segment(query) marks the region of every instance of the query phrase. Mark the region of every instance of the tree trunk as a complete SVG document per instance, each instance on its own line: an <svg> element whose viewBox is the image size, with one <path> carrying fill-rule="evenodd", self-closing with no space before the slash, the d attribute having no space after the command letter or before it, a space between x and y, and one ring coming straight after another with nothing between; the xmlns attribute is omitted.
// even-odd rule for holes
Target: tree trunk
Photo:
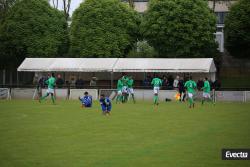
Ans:
<svg viewBox="0 0 250 167"><path fill-rule="evenodd" d="M71 0L63 0L63 6L65 18L68 22L69 16L69 12L70 8Z"/></svg>
<svg viewBox="0 0 250 167"><path fill-rule="evenodd" d="M128 0L129 4L130 7L133 8L134 8L134 0Z"/></svg>

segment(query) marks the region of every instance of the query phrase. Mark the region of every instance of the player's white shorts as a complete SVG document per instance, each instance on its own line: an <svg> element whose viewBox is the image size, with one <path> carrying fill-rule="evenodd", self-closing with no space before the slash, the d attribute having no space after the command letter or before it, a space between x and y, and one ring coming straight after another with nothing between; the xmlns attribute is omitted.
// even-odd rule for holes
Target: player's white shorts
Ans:
<svg viewBox="0 0 250 167"><path fill-rule="evenodd" d="M134 92L133 88L128 88L128 93L130 94L134 94Z"/></svg>
<svg viewBox="0 0 250 167"><path fill-rule="evenodd" d="M48 88L47 91L48 94L53 93L54 95L54 89L50 88Z"/></svg>
<svg viewBox="0 0 250 167"><path fill-rule="evenodd" d="M188 98L193 98L193 93L188 93Z"/></svg>
<svg viewBox="0 0 250 167"><path fill-rule="evenodd" d="M160 87L154 87L153 91L154 89L154 94L158 94L160 89Z"/></svg>
<svg viewBox="0 0 250 167"><path fill-rule="evenodd" d="M117 93L119 95L123 94L122 93L122 90L118 90Z"/></svg>
<svg viewBox="0 0 250 167"><path fill-rule="evenodd" d="M122 93L128 93L127 86L124 86L122 89Z"/></svg>
<svg viewBox="0 0 250 167"><path fill-rule="evenodd" d="M210 98L211 97L210 94L211 93L203 92L203 97L206 98Z"/></svg>

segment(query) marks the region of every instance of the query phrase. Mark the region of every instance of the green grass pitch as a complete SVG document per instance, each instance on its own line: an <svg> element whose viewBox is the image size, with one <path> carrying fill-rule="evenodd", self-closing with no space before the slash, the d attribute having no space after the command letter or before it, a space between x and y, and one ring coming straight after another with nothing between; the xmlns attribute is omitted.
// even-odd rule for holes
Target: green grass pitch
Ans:
<svg viewBox="0 0 250 167"><path fill-rule="evenodd" d="M250 161L230 161L221 160L221 148L250 148L250 103L218 103L214 106L207 103L203 106L198 102L195 109L189 109L186 103L168 102L161 102L160 106L154 107L151 102L143 102L123 104L113 104L112 116L108 117L102 116L99 104L95 102L94 107L90 109L81 109L79 101L57 101L57 105L52 105L50 99L41 104L36 101L26 100L13 100L9 101L0 101L0 167L85 167L91 166L96 167L181 167L245 167L250 166Z"/></svg>

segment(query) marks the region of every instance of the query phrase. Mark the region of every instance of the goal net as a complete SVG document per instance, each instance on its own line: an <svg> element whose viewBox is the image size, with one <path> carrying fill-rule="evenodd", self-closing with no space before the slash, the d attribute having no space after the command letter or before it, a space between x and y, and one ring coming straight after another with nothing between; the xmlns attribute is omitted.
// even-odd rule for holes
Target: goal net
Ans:
<svg viewBox="0 0 250 167"><path fill-rule="evenodd" d="M117 94L117 90L115 89L99 89L99 98L101 94L103 94L107 97L108 97L112 100L114 100L116 98Z"/></svg>
<svg viewBox="0 0 250 167"><path fill-rule="evenodd" d="M6 88L0 88L0 99L10 99L10 89Z"/></svg>

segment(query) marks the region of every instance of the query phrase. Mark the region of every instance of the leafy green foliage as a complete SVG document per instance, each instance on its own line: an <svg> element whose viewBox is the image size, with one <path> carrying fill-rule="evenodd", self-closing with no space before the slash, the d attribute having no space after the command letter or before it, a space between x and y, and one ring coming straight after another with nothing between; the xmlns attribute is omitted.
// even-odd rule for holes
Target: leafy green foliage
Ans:
<svg viewBox="0 0 250 167"><path fill-rule="evenodd" d="M1 26L0 24L0 43L1 41L0 50L0 58L5 61L5 62L9 60L19 62L26 57L57 57L61 55L66 52L67 48L68 37L67 32L67 23L62 12L52 8L47 1L43 0L23 0L15 3L15 4L10 10L5 20Z"/></svg>
<svg viewBox="0 0 250 167"><path fill-rule="evenodd" d="M141 25L141 32L149 43L152 46L156 49L160 57L211 57L217 52L216 48L217 48L215 41L214 33L216 29L216 21L215 16L208 7L207 2L200 0L151 0L149 3L149 8L145 15Z"/></svg>
<svg viewBox="0 0 250 167"><path fill-rule="evenodd" d="M6 16L9 9L15 4L16 0L0 0L0 25L2 21L3 21Z"/></svg>
<svg viewBox="0 0 250 167"><path fill-rule="evenodd" d="M146 41L138 41L134 47L134 49L133 49L129 52L127 57L134 58L147 58L156 57L157 55L157 54L153 47L149 45Z"/></svg>
<svg viewBox="0 0 250 167"><path fill-rule="evenodd" d="M233 4L227 17L226 16L225 24L225 28L226 46L227 50L234 56L240 58L250 58L250 1L248 0L239 0L239 1L234 4Z"/></svg>
<svg viewBox="0 0 250 167"><path fill-rule="evenodd" d="M82 57L124 57L132 47L137 40L138 29L139 21L139 15L131 8L126 4L123 3L118 0L87 0L81 4L79 8L74 12L72 20L70 37L71 41L71 46L70 53L73 57L77 56Z"/></svg>

